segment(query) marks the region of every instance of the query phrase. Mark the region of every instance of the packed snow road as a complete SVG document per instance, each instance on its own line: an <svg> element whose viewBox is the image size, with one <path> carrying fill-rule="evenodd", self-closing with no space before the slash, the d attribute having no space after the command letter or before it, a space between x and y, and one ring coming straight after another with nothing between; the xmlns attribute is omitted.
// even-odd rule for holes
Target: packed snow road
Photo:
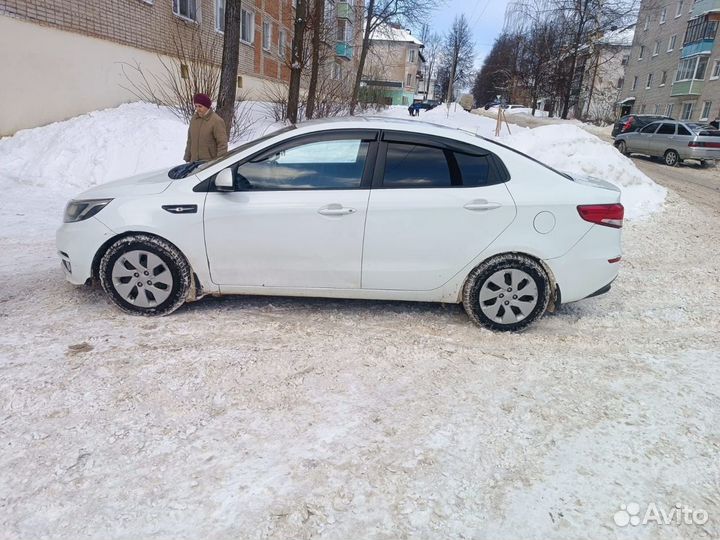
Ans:
<svg viewBox="0 0 720 540"><path fill-rule="evenodd" d="M640 221L626 221L622 272L609 294L567 306L520 334L498 334L473 326L459 305L251 297L206 298L160 320L127 316L109 305L99 290L66 285L57 261L52 231L61 207L50 182L36 189L6 177L13 203L0 208L0 322L0 539L380 538L667 539L717 537L720 533L720 342L717 323L720 313L720 234L715 213L669 193L664 210ZM697 521L625 525L636 503L640 519L651 505L669 515L676 505L699 512Z"/></svg>

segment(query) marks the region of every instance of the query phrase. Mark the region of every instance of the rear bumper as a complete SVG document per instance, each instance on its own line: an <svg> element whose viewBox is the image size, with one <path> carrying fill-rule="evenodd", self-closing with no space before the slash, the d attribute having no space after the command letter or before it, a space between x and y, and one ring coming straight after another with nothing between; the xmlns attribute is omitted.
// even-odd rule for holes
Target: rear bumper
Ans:
<svg viewBox="0 0 720 540"><path fill-rule="evenodd" d="M681 158L684 159L691 159L706 160L711 159L716 160L720 160L720 149L711 148L693 147L689 147L683 151Z"/></svg>

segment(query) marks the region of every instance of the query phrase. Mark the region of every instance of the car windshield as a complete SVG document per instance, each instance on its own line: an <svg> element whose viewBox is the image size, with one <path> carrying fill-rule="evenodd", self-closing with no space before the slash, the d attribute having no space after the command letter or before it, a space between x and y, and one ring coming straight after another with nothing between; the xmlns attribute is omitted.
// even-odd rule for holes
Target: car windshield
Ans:
<svg viewBox="0 0 720 540"><path fill-rule="evenodd" d="M711 136L720 137L720 131L711 125L694 123L688 123L687 126L692 131L697 134L701 136Z"/></svg>
<svg viewBox="0 0 720 540"><path fill-rule="evenodd" d="M257 144L281 134L282 134L297 128L295 125L289 125L258 138L254 139L234 148L224 155L212 160L205 162L193 162L191 165L195 163L200 163L196 166L190 166L187 171L182 171L185 173L177 178L184 178L190 175L201 171L210 167L251 147Z"/></svg>

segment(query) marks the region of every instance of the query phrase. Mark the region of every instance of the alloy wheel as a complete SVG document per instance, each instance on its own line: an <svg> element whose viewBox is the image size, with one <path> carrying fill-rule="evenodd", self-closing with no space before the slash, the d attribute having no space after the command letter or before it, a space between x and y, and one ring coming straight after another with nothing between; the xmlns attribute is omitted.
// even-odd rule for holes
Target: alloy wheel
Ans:
<svg viewBox="0 0 720 540"><path fill-rule="evenodd" d="M480 309L486 317L498 323L509 324L521 321L530 315L538 304L539 292L534 279L527 273L518 269L503 269L492 274L482 285L479 292L479 301Z"/></svg>
<svg viewBox="0 0 720 540"><path fill-rule="evenodd" d="M143 308L148 308L158 306L168 299L173 289L173 277L167 264L158 256L151 252L143 250L132 250L121 255L115 262L111 270L112 286L120 297L131 304Z"/></svg>

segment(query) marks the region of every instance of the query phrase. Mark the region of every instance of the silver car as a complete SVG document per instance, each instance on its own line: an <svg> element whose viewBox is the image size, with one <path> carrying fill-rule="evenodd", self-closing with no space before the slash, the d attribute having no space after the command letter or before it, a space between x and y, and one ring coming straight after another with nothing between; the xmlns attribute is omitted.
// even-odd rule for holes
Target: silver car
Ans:
<svg viewBox="0 0 720 540"><path fill-rule="evenodd" d="M655 157L663 157L666 164L670 166L676 166L685 159L691 159L699 161L701 166L705 166L706 161L720 159L720 130L709 125L665 120L651 123L636 132L623 133L616 136L614 144L619 151L624 154L637 153Z"/></svg>

